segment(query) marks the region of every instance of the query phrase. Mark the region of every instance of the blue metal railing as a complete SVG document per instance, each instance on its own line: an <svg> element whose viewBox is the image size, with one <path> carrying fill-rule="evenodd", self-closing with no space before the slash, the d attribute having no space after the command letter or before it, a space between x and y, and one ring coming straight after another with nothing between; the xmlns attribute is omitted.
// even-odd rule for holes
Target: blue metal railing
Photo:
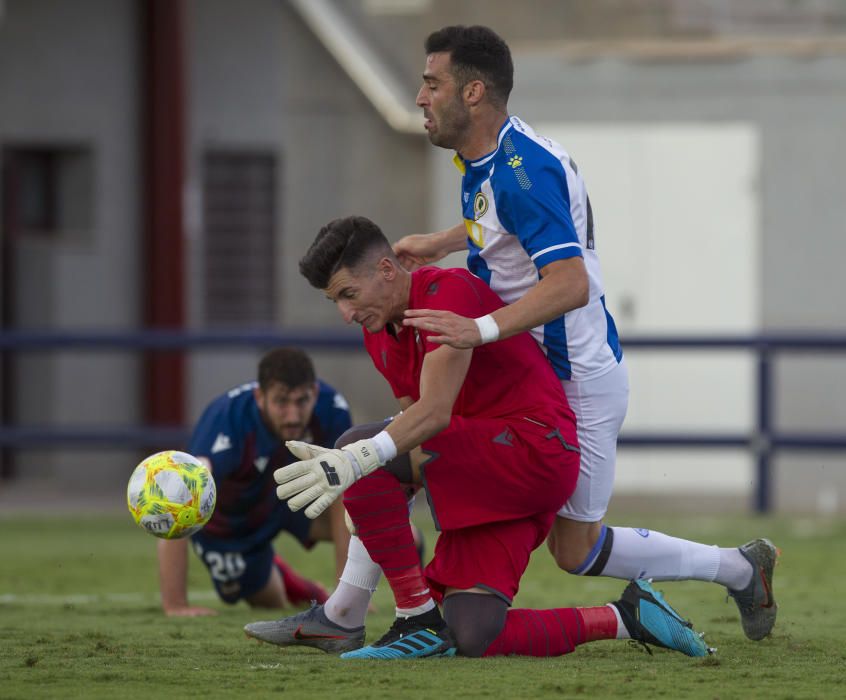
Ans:
<svg viewBox="0 0 846 700"><path fill-rule="evenodd" d="M619 442L621 446L635 448L730 448L750 450L756 460L755 510L769 512L773 502L771 460L776 450L846 450L846 433L793 433L776 431L772 423L775 401L772 373L773 355L784 352L821 354L846 352L846 335L781 333L752 336L723 335L673 337L665 336L627 337L624 342L626 350L746 350L755 353L757 360L756 390L757 394L755 429L750 433L622 433ZM170 330L98 331L91 332L22 330L0 332L0 353L54 351L172 350L269 347L279 345L301 346L308 349L346 352L362 350L361 335L355 331L306 329L285 331L192 331ZM189 431L181 426L64 427L0 425L0 447L12 448L43 447L140 447L159 444L185 445Z"/></svg>
<svg viewBox="0 0 846 700"><path fill-rule="evenodd" d="M619 445L645 447L748 448L755 457L756 471L754 494L754 509L760 513L768 512L772 509L774 488L771 465L774 453L778 450L802 450L813 451L846 449L846 433L793 433L776 431L772 421L775 402L772 363L774 354L784 352L821 354L846 352L846 335L807 333L798 334L775 333L753 336L730 336L644 337L627 338L624 343L625 348L692 350L749 350L757 355L756 390L757 395L755 427L752 434L687 434L621 434Z"/></svg>

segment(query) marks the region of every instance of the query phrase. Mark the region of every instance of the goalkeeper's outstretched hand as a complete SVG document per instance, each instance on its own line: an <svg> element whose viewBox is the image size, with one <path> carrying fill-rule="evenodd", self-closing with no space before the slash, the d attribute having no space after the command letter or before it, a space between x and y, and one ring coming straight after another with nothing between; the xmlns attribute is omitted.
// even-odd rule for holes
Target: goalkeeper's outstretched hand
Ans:
<svg viewBox="0 0 846 700"><path fill-rule="evenodd" d="M274 471L274 479L278 484L277 495L280 500L287 500L289 508L295 512L307 506L305 513L311 520L317 517L356 481L379 467L382 463L373 440L361 440L350 444L341 449L330 449L297 441L286 441L286 447L301 460Z"/></svg>

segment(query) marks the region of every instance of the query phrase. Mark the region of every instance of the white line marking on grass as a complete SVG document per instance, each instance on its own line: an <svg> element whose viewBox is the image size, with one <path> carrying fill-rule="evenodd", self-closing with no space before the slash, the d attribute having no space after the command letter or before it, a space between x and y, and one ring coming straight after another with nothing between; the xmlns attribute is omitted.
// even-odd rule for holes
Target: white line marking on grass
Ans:
<svg viewBox="0 0 846 700"><path fill-rule="evenodd" d="M141 604L160 603L160 597L158 593L134 593L82 594L67 594L63 595L45 594L0 594L0 604L45 605L82 605L108 603ZM189 591L189 596L191 600L213 601L219 599L213 590Z"/></svg>

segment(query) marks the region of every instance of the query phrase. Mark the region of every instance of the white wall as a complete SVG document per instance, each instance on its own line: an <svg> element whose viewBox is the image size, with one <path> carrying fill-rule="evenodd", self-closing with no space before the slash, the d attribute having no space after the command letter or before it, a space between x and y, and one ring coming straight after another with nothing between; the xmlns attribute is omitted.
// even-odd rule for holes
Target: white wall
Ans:
<svg viewBox="0 0 846 700"><path fill-rule="evenodd" d="M536 131L561 143L574 159L586 181L594 214L597 249L602 262L607 304L618 325L624 348L627 335L662 334L752 334L760 331L759 143L755 125L686 123L588 125L583 123L534 123ZM754 404L754 357L744 352L625 352L633 389L624 431L743 432L752 429ZM752 459L743 451L704 452L623 450L618 461L617 492L706 490L748 492L752 481ZM432 184L437 204L433 228L450 226L459 219L458 177L447 151L432 149ZM453 256L449 264L463 264L463 256Z"/></svg>

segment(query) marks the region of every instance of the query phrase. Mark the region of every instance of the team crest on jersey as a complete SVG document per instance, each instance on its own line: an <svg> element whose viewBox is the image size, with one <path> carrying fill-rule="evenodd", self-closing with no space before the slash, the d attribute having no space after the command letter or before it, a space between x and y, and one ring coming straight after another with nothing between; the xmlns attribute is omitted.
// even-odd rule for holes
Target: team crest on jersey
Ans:
<svg viewBox="0 0 846 700"><path fill-rule="evenodd" d="M486 196L482 192L478 192L474 198L474 220L478 220L488 211L488 201Z"/></svg>

